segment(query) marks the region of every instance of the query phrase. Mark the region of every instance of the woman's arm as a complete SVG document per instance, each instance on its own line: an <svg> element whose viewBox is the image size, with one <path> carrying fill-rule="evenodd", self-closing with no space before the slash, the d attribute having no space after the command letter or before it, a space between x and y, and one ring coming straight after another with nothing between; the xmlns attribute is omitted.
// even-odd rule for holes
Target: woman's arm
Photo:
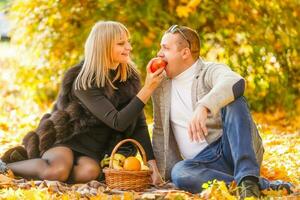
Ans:
<svg viewBox="0 0 300 200"><path fill-rule="evenodd" d="M145 117L144 112L141 112L137 120L137 122L132 134L130 137L133 139L137 140L143 147L145 151L147 159L148 160L146 161L155 159L154 156L154 155L151 142L149 133L148 128Z"/></svg>
<svg viewBox="0 0 300 200"><path fill-rule="evenodd" d="M137 97L135 96L124 108L119 111L115 108L113 104L109 101L100 89L89 89L87 90L75 90L74 93L90 112L96 117L110 127L118 131L122 132L135 120L142 110L145 104Z"/></svg>
<svg viewBox="0 0 300 200"><path fill-rule="evenodd" d="M147 159L148 164L150 168L153 172L152 176L152 182L154 185L158 185L163 183L164 182L159 172L154 155L153 150L151 143L150 136L148 131L148 127L144 113L142 112L137 122L136 127L131 137L139 142L143 147L145 151Z"/></svg>
<svg viewBox="0 0 300 200"><path fill-rule="evenodd" d="M101 89L96 88L92 89L84 90L74 90L74 93L92 114L109 126L114 129L121 132L125 130L137 117L142 110L146 103L149 99L154 91L158 86L164 77L162 68L153 73L150 72L150 66L153 60L153 59L147 64L147 74L144 86L142 88L138 93L122 110L118 111L110 101L106 98Z"/></svg>

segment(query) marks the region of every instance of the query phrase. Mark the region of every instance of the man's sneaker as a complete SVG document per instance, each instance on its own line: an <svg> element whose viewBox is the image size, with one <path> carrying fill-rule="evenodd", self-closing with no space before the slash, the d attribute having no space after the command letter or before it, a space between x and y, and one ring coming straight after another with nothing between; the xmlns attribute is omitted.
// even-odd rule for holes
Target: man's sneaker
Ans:
<svg viewBox="0 0 300 200"><path fill-rule="evenodd" d="M246 179L247 180L242 180L242 181L239 185L239 190L240 198L243 199L247 197L252 197L259 198L260 196L260 191L258 183L252 180Z"/></svg>
<svg viewBox="0 0 300 200"><path fill-rule="evenodd" d="M8 169L6 163L4 162L0 159L0 174L4 174L7 173Z"/></svg>
<svg viewBox="0 0 300 200"><path fill-rule="evenodd" d="M273 190L281 190L285 189L288 193L289 194L293 193L292 189L293 185L291 183L282 181L283 180L278 180L274 181L270 181L270 188Z"/></svg>

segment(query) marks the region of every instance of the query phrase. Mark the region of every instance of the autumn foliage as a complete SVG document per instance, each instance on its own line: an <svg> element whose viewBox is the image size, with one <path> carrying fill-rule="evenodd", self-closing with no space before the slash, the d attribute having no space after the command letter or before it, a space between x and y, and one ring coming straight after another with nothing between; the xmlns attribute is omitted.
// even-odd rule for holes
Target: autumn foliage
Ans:
<svg viewBox="0 0 300 200"><path fill-rule="evenodd" d="M20 143L25 133L35 128L40 117L44 112L49 111L58 92L61 78L66 69L83 59L83 48L85 40L93 24L100 20L115 20L123 23L130 29L133 48L132 58L137 64L142 75L145 75L145 66L151 58L156 57L162 33L173 24L185 25L197 29L202 40L200 54L204 59L226 63L234 70L244 76L247 82L246 96L249 101L251 110L265 112L255 114L254 118L258 123L266 151L261 169L261 175L271 180L280 179L291 182L296 186L294 195L290 199L297 199L300 191L300 142L299 138L300 122L300 66L300 0L286 0L260 1L254 0L244 1L232 0L228 1L208 0L153 0L149 1L129 0L125 1L107 0L13 0L7 10L14 23L11 43L0 43L0 145L0 153ZM0 176L0 198L9 199L137 199L157 197L173 199L237 199L236 184L227 189L224 183L212 180L204 185L204 192L198 195L192 195L183 191L167 190L163 192L140 194L129 192L118 194L111 193L102 185L91 183L71 186L50 182L13 182L11 178ZM285 191L264 191L265 199L286 196ZM151 116L150 105L146 113Z"/></svg>
<svg viewBox="0 0 300 200"><path fill-rule="evenodd" d="M27 66L26 70L22 67L19 72L27 74L26 78L21 78L22 85L28 85L35 90L39 90L40 95L36 96L35 100L53 100L57 93L59 81L65 69L78 62L83 58L83 44L93 24L99 20L116 20L123 23L129 28L132 35L133 51L133 59L138 65L140 69L144 74L146 64L157 52L162 34L172 24L187 25L197 30L202 38L201 55L205 59L227 63L232 68L244 76L247 81L247 95L253 109L260 110L273 110L279 106L293 110L293 103L299 96L300 39L299 35L300 25L300 2L296 0L280 1L261 1L251 0L246 2L234 0L230 1L173 0L163 1L158 0L146 1L138 1L134 0L124 1L64 0L14 0L9 13L16 23L12 35L13 41L23 46L26 51L31 51L30 61L22 64ZM34 78L28 78L29 74Z"/></svg>

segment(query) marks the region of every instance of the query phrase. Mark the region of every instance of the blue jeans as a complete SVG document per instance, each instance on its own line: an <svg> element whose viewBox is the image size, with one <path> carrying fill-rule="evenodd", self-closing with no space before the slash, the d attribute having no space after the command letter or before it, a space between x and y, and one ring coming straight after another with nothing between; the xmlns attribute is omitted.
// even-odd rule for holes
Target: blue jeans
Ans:
<svg viewBox="0 0 300 200"><path fill-rule="evenodd" d="M246 176L253 176L259 178L260 186L261 189L265 189L270 187L269 181L260 177L260 163L261 165L264 150L260 136L250 114L245 97L240 97L233 102L222 109L221 112L223 127L223 132L222 137L210 144L196 156L192 159L187 159L176 163L172 170L171 175L172 181L177 187L194 193L201 192L202 188L202 184L215 179L224 181L228 184L234 180L238 183Z"/></svg>

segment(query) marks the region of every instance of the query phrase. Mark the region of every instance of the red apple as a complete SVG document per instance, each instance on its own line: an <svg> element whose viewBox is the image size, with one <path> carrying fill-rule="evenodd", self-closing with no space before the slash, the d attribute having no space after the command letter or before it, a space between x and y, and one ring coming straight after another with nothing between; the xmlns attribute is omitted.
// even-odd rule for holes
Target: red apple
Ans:
<svg viewBox="0 0 300 200"><path fill-rule="evenodd" d="M150 67L150 71L153 73L158 69L163 67L164 69L168 63L161 58L158 58L154 60L153 61Z"/></svg>

